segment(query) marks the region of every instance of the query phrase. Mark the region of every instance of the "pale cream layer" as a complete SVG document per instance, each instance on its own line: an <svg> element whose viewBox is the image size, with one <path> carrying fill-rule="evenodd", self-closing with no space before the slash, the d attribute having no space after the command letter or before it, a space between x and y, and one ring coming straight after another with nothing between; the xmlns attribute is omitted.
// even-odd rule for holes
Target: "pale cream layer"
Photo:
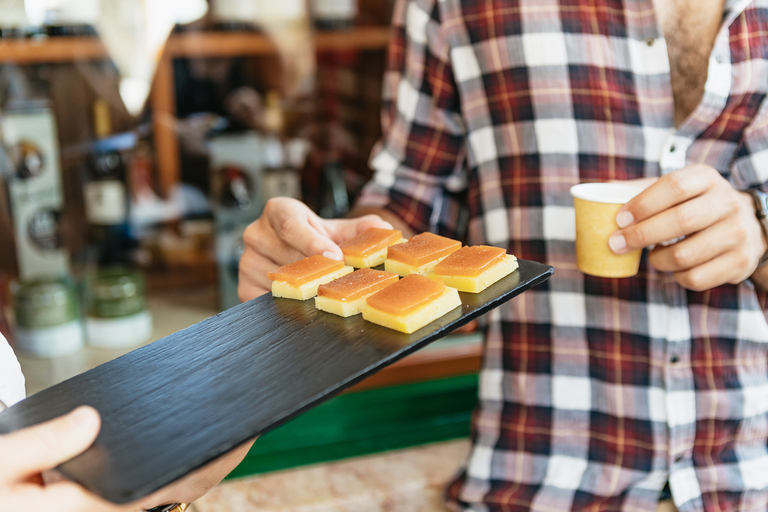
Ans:
<svg viewBox="0 0 768 512"><path fill-rule="evenodd" d="M458 290L463 292L478 293L484 290L494 283L513 272L518 266L517 258L512 255L505 255L504 258L495 265L475 277L465 276L446 276L434 273L430 274L428 277L440 279L445 284Z"/></svg>
<svg viewBox="0 0 768 512"><path fill-rule="evenodd" d="M387 257L387 253L388 247L386 247L366 257L344 255L345 264L357 268L370 268L375 267L384 263ZM393 244L394 245L406 242L407 239L402 238Z"/></svg>
<svg viewBox="0 0 768 512"><path fill-rule="evenodd" d="M346 266L341 269L323 276L317 279L310 281L299 286L294 286L282 281L273 281L272 286L272 293L274 297L279 297L300 300L306 300L316 296L318 287L344 275L351 273L355 270L351 266Z"/></svg>
<svg viewBox="0 0 768 512"><path fill-rule="evenodd" d="M416 267L396 260L388 259L384 262L385 267L385 271L395 273L404 277L411 274L417 274L425 276L433 271L436 265L450 255L443 256L444 257L434 260L423 265Z"/></svg>
<svg viewBox="0 0 768 512"><path fill-rule="evenodd" d="M342 301L326 297L318 296L315 297L315 306L318 309L344 317L349 317L361 313L366 298L373 294L372 293L352 301Z"/></svg>
<svg viewBox="0 0 768 512"><path fill-rule="evenodd" d="M381 311L371 307L366 303L362 310L363 318L373 323L408 334L412 333L441 317L462 304L457 290L450 287L446 287L441 296L433 301L410 313L405 315L395 315Z"/></svg>

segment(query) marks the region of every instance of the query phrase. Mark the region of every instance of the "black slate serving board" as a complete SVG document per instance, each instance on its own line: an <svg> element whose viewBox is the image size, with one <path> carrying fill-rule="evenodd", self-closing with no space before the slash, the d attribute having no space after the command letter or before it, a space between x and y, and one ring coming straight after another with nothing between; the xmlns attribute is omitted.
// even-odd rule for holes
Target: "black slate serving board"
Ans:
<svg viewBox="0 0 768 512"><path fill-rule="evenodd" d="M102 430L94 445L83 454L57 468L63 475L113 503L129 503L161 488L232 449L247 440L264 433L319 404L357 382L551 277L553 268L533 261L520 260L520 268L480 294L461 293L462 306L409 336L365 321L359 315L346 319L314 309L314 300L302 301L272 298L269 294L240 305L27 398L0 415L0 435L48 420L84 404L94 406L102 416Z"/></svg>

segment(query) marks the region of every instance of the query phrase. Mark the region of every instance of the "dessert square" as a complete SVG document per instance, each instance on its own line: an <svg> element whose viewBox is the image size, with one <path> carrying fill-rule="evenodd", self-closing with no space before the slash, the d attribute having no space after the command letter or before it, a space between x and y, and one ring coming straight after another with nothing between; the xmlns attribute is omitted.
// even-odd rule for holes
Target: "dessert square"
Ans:
<svg viewBox="0 0 768 512"><path fill-rule="evenodd" d="M430 233L421 233L400 244L390 246L387 250L387 259L385 263L385 270L404 276L412 274L419 274L424 275L431 271L437 263L450 254L461 248L461 242Z"/></svg>
<svg viewBox="0 0 768 512"><path fill-rule="evenodd" d="M365 320L402 332L409 334L414 332L461 305L461 301L457 290L446 286L441 281L435 280L416 274L411 274L367 298L362 313Z"/></svg>
<svg viewBox="0 0 768 512"><path fill-rule="evenodd" d="M362 268L328 283L319 286L315 300L315 304L318 309L344 317L348 317L360 313L367 297L398 281L400 277L396 274L366 268Z"/></svg>
<svg viewBox="0 0 768 512"><path fill-rule="evenodd" d="M405 241L402 237L401 231L376 228L370 228L359 235L341 244L340 247L344 255L345 264L357 268L361 268L374 267L384 263L387 256L387 248L392 245Z"/></svg>
<svg viewBox="0 0 768 512"><path fill-rule="evenodd" d="M430 277L434 277L439 279L448 286L453 287L463 292L479 293L494 283L513 272L518 266L516 257L512 255L507 255L505 249L489 246L472 246L461 248L448 256L436 265Z"/></svg>
<svg viewBox="0 0 768 512"><path fill-rule="evenodd" d="M318 286L329 282L353 271L353 267L345 266L343 262L330 259L319 255L315 255L304 259L297 262L279 267L275 271L267 273L268 277L273 280L272 287L272 296L302 300L306 300L316 295Z"/></svg>

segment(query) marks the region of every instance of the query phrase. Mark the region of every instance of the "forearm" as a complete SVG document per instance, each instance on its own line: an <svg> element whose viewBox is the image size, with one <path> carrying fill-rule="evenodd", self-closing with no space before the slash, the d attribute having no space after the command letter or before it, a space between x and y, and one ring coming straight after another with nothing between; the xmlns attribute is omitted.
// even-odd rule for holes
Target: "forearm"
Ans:
<svg viewBox="0 0 768 512"><path fill-rule="evenodd" d="M143 509L148 509L172 503L192 503L207 492L221 481L244 459L255 440L250 440L210 463L194 471L185 477L172 484L141 500L137 505Z"/></svg>

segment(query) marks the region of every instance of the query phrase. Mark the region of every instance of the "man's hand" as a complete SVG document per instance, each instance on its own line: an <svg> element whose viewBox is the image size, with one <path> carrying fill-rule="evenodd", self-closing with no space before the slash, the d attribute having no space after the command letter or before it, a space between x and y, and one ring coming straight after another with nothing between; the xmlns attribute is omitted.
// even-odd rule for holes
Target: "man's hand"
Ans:
<svg viewBox="0 0 768 512"><path fill-rule="evenodd" d="M81 407L66 415L48 422L0 437L0 512L56 510L62 512L108 512L128 509L111 505L95 497L74 483L61 481L48 485L42 483L41 473L51 469L81 453L93 443L100 429L100 418L97 412L89 407Z"/></svg>
<svg viewBox="0 0 768 512"><path fill-rule="evenodd" d="M265 274L280 266L300 260L306 257L319 254L335 260L343 260L343 255L338 245L343 242L372 227L392 229L392 225L375 215L367 215L352 219L322 219L301 202L290 198L275 198L268 201L261 217L254 222L245 230L244 237L245 250L240 260L238 293L241 300L246 301L263 294L271 289L271 282Z"/></svg>
<svg viewBox="0 0 768 512"><path fill-rule="evenodd" d="M103 501L76 484L61 479L44 484L42 474L81 453L91 445L96 438L101 426L100 415L92 407L80 407L69 414L47 422L0 437L0 512L15 512L21 510L55 510L61 512L134 512L140 508L151 508L165 504L181 502L190 503L204 494L226 476L244 457L253 442L249 442L165 488L133 504L120 506Z"/></svg>
<svg viewBox="0 0 768 512"><path fill-rule="evenodd" d="M133 512L136 508L149 509L166 504L179 503L192 503L205 494L222 480L244 459L254 441L249 441L231 451L203 467L193 472L164 488L142 499L131 507Z"/></svg>
<svg viewBox="0 0 768 512"><path fill-rule="evenodd" d="M696 291L707 290L727 283L737 284L752 276L768 245L755 214L754 203L750 196L733 188L714 168L702 165L694 165L663 176L619 210L616 221L622 229L612 234L608 244L617 255L655 245L649 256L649 262L660 271L673 272L677 281L684 287ZM681 237L686 238L666 246L658 245Z"/></svg>

